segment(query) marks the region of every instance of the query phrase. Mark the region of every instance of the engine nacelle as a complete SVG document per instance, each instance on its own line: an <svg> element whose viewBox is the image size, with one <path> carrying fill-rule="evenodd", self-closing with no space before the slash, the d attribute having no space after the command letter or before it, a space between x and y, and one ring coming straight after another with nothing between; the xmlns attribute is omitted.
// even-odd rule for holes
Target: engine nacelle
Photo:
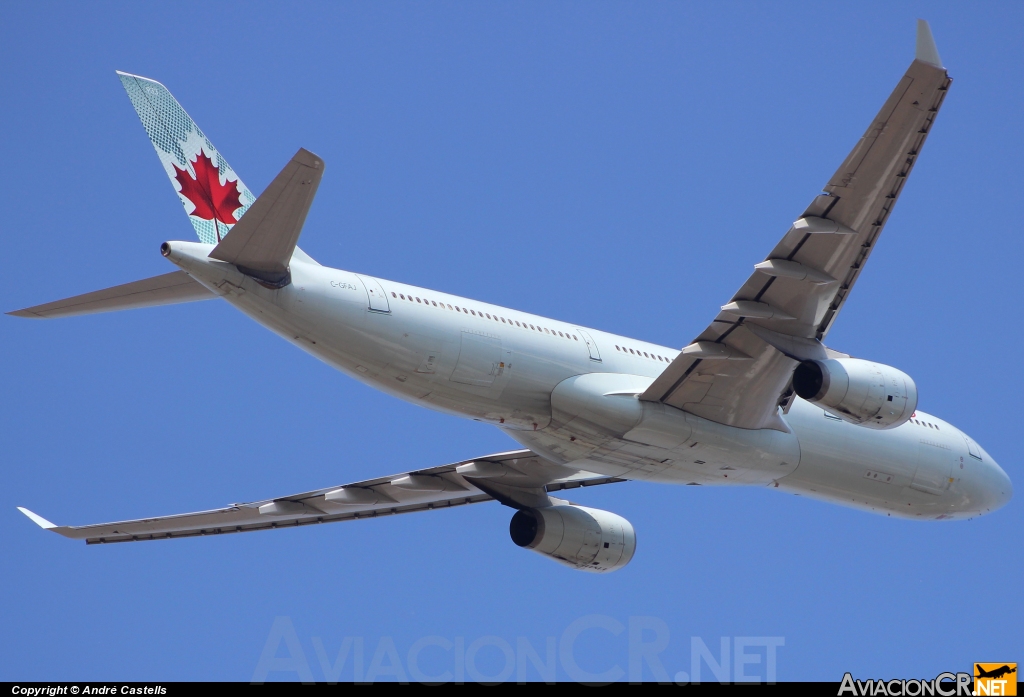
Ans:
<svg viewBox="0 0 1024 697"><path fill-rule="evenodd" d="M821 361L804 361L794 371L793 385L797 395L848 422L879 430L897 427L910 419L917 407L918 394L915 382L905 373L889 366L855 358L841 358Z"/></svg>
<svg viewBox="0 0 1024 697"><path fill-rule="evenodd" d="M635 529L626 519L607 511L570 504L562 504L538 509L520 509L510 521L510 534L516 545L538 552L572 568L597 573L604 573L622 568L632 559L636 546Z"/></svg>

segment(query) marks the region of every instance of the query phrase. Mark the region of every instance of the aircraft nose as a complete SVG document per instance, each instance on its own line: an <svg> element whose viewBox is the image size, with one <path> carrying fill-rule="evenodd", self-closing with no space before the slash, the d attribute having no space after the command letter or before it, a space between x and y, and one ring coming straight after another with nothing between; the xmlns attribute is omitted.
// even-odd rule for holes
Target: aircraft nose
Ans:
<svg viewBox="0 0 1024 697"><path fill-rule="evenodd" d="M996 475L994 478L994 493L996 493L996 503L994 508L1001 508L1009 502L1013 495L1013 486L1009 477L1006 473L998 464L993 461L993 466Z"/></svg>
<svg viewBox="0 0 1024 697"><path fill-rule="evenodd" d="M1013 495L1013 485L1008 475L986 452L986 466L983 470L981 504L981 513L988 513L1003 507L1009 502Z"/></svg>

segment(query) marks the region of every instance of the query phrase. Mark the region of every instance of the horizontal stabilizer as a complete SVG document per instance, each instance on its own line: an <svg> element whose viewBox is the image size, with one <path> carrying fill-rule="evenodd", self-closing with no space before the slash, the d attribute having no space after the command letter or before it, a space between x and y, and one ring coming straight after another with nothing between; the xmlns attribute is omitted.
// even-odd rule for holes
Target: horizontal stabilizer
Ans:
<svg viewBox="0 0 1024 697"><path fill-rule="evenodd" d="M14 316L33 318L56 318L180 303L211 299L217 296L183 271L174 272L77 296L7 313Z"/></svg>
<svg viewBox="0 0 1024 697"><path fill-rule="evenodd" d="M228 236L224 238L210 254L210 258L232 263L245 273L279 287L289 283L288 266L323 173L323 160L305 149L300 149L292 159L252 205Z"/></svg>

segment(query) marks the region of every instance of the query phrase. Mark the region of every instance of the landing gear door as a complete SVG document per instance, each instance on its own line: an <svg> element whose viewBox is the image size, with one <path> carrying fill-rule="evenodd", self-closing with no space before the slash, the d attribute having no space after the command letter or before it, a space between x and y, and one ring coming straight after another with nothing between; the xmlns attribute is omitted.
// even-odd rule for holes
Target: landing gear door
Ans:
<svg viewBox="0 0 1024 697"><path fill-rule="evenodd" d="M578 328L575 331L586 344L589 352L590 359L596 361L602 361L597 344L587 332Z"/></svg>
<svg viewBox="0 0 1024 697"><path fill-rule="evenodd" d="M375 278L369 277L357 276L365 287L369 300L369 304L368 309L373 312L390 313L390 307L386 294L380 284Z"/></svg>

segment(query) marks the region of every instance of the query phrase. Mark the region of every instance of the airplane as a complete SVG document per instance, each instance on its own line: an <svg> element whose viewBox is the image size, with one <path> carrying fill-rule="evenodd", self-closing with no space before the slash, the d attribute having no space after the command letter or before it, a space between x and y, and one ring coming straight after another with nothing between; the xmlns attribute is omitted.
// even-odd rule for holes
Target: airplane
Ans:
<svg viewBox="0 0 1024 697"><path fill-rule="evenodd" d="M221 298L282 338L356 380L417 405L494 425L520 444L520 449L284 496L193 513L83 526L57 526L25 508L19 509L42 528L91 544L151 540L285 528L440 509L493 500L514 509L509 532L514 543L575 569L602 574L626 567L636 550L636 531L626 518L555 496L565 491L632 480L681 485L762 486L883 515L922 520L964 519L989 513L1008 503L1013 491L1009 477L983 448L952 424L919 409L915 381L902 370L831 349L823 343L874 248L952 84L926 21L918 20L915 58L864 134L833 176L700 335L679 350L408 284L322 266L296 245L325 169L322 158L301 148L259 197L255 197L162 83L140 76L117 73L200 240L163 242L160 253L179 269L171 273L14 312L19 317L51 318Z"/></svg>
<svg viewBox="0 0 1024 697"><path fill-rule="evenodd" d="M974 677L979 678L992 678L997 679L1016 672L1016 668L1005 664L1000 667L989 671L987 671L979 667L976 668L977 673Z"/></svg>

